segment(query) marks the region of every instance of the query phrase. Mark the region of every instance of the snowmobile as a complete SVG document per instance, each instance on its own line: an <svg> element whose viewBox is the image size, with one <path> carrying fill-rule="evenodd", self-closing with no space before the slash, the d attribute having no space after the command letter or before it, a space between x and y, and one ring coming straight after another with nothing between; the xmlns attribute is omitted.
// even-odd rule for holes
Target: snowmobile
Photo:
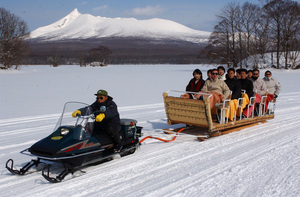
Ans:
<svg viewBox="0 0 300 197"><path fill-rule="evenodd" d="M30 147L20 152L23 154L36 157L26 164L25 166L18 170L13 168L14 162L11 158L6 163L6 167L12 174L21 175L25 175L31 167L35 166L37 167L43 163L42 176L50 182L55 183L62 181L67 175L76 171L87 165L96 164L113 159L116 156L120 157L134 153L140 144L139 139L142 135L141 130L143 128L136 125L137 121L133 119L121 119L121 129L120 133L122 148L117 154L113 149L115 145L111 136L104 132L94 134L94 115L89 108L89 105L81 102L67 102L64 106L63 111L58 121L53 133L37 142ZM52 162L57 163L62 163L65 169L55 177L50 177L50 167ZM74 118L71 115L72 112L81 108L86 108L86 113Z"/></svg>

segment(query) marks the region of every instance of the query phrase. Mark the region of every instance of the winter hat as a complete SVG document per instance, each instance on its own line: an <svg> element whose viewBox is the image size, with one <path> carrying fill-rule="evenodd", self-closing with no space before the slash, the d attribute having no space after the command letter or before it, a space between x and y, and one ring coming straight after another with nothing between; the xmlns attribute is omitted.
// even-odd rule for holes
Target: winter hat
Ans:
<svg viewBox="0 0 300 197"><path fill-rule="evenodd" d="M108 92L105 90L98 90L96 94L94 94L95 96L99 95L108 96Z"/></svg>

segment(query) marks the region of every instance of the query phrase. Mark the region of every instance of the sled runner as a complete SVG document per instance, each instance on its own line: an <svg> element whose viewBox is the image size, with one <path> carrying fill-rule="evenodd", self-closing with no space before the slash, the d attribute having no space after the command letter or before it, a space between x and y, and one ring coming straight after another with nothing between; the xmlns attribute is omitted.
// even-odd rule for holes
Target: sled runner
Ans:
<svg viewBox="0 0 300 197"><path fill-rule="evenodd" d="M132 119L121 119L121 129L120 134L122 147L119 153L115 153L113 149L115 145L113 139L106 132L98 132L95 136L94 127L94 114L90 113L88 105L84 103L74 102L68 102L65 105L61 116L58 121L53 133L37 142L27 149L20 152L23 154L36 157L38 159L33 159L19 170L14 169L14 161L10 158L6 163L6 167L12 174L21 175L25 175L28 170L34 166L38 167L41 164L45 165L42 171L43 177L50 182L54 183L62 181L68 174L73 173L84 166L101 162L112 159L116 156L123 156L134 153L139 143L139 138L142 134L141 133L142 127L136 126L137 121ZM55 177L50 177L50 170L51 166L48 161L56 163L62 163L65 169ZM71 112L80 108L87 108L86 112L87 113L72 119Z"/></svg>
<svg viewBox="0 0 300 197"><path fill-rule="evenodd" d="M227 133L231 132L247 127L253 126L266 121L266 120L273 119L274 117L275 104L271 105L268 113L264 113L265 101L263 98L261 103L258 103L259 108L258 110L259 112L257 116L242 117L242 114L238 117L235 112L234 116L235 116L233 121L228 121L227 116L228 118L229 104L230 100L224 100L223 103L217 103L211 110L210 104L210 100L211 94L190 92L187 92L171 90L170 91L163 93L164 102L168 125L183 124L187 125L182 133L193 133L193 135L201 135L201 139L206 135L210 137ZM182 98L177 94L186 94L184 93L197 94L201 94L201 100L190 99ZM176 96L169 96L170 93L178 95ZM239 105L238 110L242 110Z"/></svg>

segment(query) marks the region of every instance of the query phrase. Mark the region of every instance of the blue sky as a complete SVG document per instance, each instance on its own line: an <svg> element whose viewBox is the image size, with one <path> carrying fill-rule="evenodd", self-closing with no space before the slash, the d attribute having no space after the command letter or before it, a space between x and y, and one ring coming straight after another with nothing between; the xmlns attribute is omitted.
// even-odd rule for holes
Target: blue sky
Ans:
<svg viewBox="0 0 300 197"><path fill-rule="evenodd" d="M206 31L212 31L214 26L216 23L216 15L219 14L220 9L230 2L238 2L241 4L247 1L245 0L0 0L0 6L8 10L12 13L22 18L27 24L30 32L39 27L48 25L60 19L68 14L76 8L83 14L90 14L95 16L110 17L133 17L139 19L161 18L177 22L194 29ZM248 0L249 2L259 4L259 0Z"/></svg>

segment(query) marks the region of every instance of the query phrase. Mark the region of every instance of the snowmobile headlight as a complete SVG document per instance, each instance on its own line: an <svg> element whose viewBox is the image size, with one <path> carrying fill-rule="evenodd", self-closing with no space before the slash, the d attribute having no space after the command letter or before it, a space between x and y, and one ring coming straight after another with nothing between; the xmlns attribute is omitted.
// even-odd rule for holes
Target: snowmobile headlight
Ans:
<svg viewBox="0 0 300 197"><path fill-rule="evenodd" d="M61 128L61 135L67 135L69 133L69 129L65 128Z"/></svg>

